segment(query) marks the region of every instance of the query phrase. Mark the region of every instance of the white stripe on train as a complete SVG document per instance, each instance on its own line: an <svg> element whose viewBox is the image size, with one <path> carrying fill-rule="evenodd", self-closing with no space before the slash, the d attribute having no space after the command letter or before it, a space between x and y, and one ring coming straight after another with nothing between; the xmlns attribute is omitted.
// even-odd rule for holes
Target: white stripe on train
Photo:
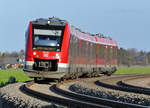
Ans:
<svg viewBox="0 0 150 108"><path fill-rule="evenodd" d="M58 67L62 67L67 68L69 67L68 63L58 63ZM34 61L25 61L25 65L27 65L32 66L34 63Z"/></svg>

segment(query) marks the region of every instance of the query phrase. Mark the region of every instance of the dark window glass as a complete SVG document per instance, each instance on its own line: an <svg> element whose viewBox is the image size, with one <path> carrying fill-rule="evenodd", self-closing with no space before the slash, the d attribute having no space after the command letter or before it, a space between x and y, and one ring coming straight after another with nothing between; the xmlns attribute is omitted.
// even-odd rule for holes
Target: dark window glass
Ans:
<svg viewBox="0 0 150 108"><path fill-rule="evenodd" d="M80 44L80 40L78 38L77 43L77 56L79 56Z"/></svg>
<svg viewBox="0 0 150 108"><path fill-rule="evenodd" d="M66 27L62 26L56 26L40 25L33 25L32 31L33 43L33 49L36 50L44 50L55 51L59 51L61 50L61 46L63 38L64 28Z"/></svg>
<svg viewBox="0 0 150 108"><path fill-rule="evenodd" d="M107 54L106 58L109 62L110 58L110 46L105 47L107 48Z"/></svg>
<svg viewBox="0 0 150 108"><path fill-rule="evenodd" d="M113 57L115 60L116 56L116 47L113 47Z"/></svg>
<svg viewBox="0 0 150 108"><path fill-rule="evenodd" d="M91 50L90 46L91 46L90 42L88 42L88 60L90 60L91 53L90 49Z"/></svg>
<svg viewBox="0 0 150 108"><path fill-rule="evenodd" d="M104 58L105 50L104 45L100 44L99 47L99 58Z"/></svg>
<svg viewBox="0 0 150 108"><path fill-rule="evenodd" d="M99 43L98 48L98 58L101 58L101 53L102 47Z"/></svg>
<svg viewBox="0 0 150 108"><path fill-rule="evenodd" d="M85 41L83 40L81 40L81 57L84 57L85 55Z"/></svg>
<svg viewBox="0 0 150 108"><path fill-rule="evenodd" d="M93 59L96 58L96 48L95 43L93 43L92 48L92 57Z"/></svg>
<svg viewBox="0 0 150 108"><path fill-rule="evenodd" d="M115 47L113 47L113 57L115 60Z"/></svg>
<svg viewBox="0 0 150 108"><path fill-rule="evenodd" d="M76 56L76 37L73 37L73 51L74 49L73 54L75 58Z"/></svg>
<svg viewBox="0 0 150 108"><path fill-rule="evenodd" d="M73 56L73 35L71 34L70 40L69 51L70 55Z"/></svg>

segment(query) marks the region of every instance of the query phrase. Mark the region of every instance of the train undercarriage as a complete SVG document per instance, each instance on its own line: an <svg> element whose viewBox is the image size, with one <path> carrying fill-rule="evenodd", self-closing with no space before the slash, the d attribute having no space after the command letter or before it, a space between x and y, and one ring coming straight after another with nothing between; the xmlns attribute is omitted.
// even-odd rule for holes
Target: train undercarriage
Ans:
<svg viewBox="0 0 150 108"><path fill-rule="evenodd" d="M33 65L33 70L30 70L24 69L25 73L27 73L30 77L35 79L36 82L38 78L53 79L59 80L72 79L80 78L85 77L96 77L100 75L101 74L107 75L109 76L114 73L117 69L116 66L106 67L98 67L100 68L95 67L91 68L90 66L88 67L89 66L82 68L84 67L70 67L70 66L65 68L63 67L59 67L59 63L58 65L57 60L50 60L52 61L44 60L35 60L35 63Z"/></svg>

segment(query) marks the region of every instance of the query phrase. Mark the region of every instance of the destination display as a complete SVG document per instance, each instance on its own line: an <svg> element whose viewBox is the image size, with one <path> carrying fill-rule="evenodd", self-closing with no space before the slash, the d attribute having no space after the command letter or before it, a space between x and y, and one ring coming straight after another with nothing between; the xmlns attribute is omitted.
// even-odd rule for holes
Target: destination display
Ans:
<svg viewBox="0 0 150 108"><path fill-rule="evenodd" d="M62 30L48 30L38 29L34 29L34 35L48 35L57 36L61 36Z"/></svg>

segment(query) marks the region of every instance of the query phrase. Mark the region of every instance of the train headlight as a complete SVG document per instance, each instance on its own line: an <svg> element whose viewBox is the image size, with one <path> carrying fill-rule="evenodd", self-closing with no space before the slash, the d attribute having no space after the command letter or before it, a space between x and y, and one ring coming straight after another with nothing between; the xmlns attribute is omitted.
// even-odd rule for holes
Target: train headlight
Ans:
<svg viewBox="0 0 150 108"><path fill-rule="evenodd" d="M60 58L59 54L57 52L56 54L56 58Z"/></svg>
<svg viewBox="0 0 150 108"><path fill-rule="evenodd" d="M48 24L50 24L51 23L48 19Z"/></svg>
<svg viewBox="0 0 150 108"><path fill-rule="evenodd" d="M36 52L33 52L33 55L36 55Z"/></svg>

